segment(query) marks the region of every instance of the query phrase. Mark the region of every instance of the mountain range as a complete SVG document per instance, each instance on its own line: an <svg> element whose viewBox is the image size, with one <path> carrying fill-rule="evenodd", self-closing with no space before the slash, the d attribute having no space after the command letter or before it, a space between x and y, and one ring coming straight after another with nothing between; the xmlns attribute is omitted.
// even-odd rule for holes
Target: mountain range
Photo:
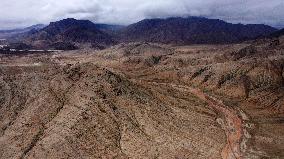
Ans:
<svg viewBox="0 0 284 159"><path fill-rule="evenodd" d="M19 29L5 30L0 30L0 39L15 39L20 36L24 36L22 35L29 33L31 31L36 31L41 29L45 27L47 25L41 24L36 24L38 25L33 25L29 27Z"/></svg>
<svg viewBox="0 0 284 159"><path fill-rule="evenodd" d="M125 41L134 41L151 42L173 44L179 44L183 45L190 44L212 44L233 43L240 42L246 40L253 39L261 36L268 35L278 30L267 25L251 24L247 25L239 24L234 24L228 23L224 21L216 19L211 19L196 17L190 17L188 18L179 18L157 19L147 19L131 25L121 31L121 38Z"/></svg>
<svg viewBox="0 0 284 159"><path fill-rule="evenodd" d="M48 26L40 25L35 25L35 26L23 29L17 34L13 34L14 39L37 48L49 48L55 44L61 44L65 46L69 46L69 44L75 44L90 43L97 48L102 48L119 43L138 42L148 42L170 44L180 45L197 44L217 44L236 43L261 37L269 36L278 31L276 28L261 24L232 24L221 20L198 17L186 17L188 18L172 17L174 18L160 19L146 19L128 26L101 24L96 24L88 20L78 20L71 18L61 20L56 22L51 22ZM0 31L0 39L1 37L1 33L10 32L8 31ZM15 31L9 31L14 33Z"/></svg>
<svg viewBox="0 0 284 159"><path fill-rule="evenodd" d="M284 35L284 29L280 29L282 30L279 30L271 34L269 37L279 37L283 35Z"/></svg>
<svg viewBox="0 0 284 159"><path fill-rule="evenodd" d="M115 43L111 35L97 28L97 25L88 20L77 20L72 18L68 18L68 19L61 20L57 22L52 22L47 26L44 28L29 35L28 37L24 38L24 41L29 44L34 45L38 47L47 47L54 44L55 43L62 42L85 43L97 43L101 45L111 45Z"/></svg>

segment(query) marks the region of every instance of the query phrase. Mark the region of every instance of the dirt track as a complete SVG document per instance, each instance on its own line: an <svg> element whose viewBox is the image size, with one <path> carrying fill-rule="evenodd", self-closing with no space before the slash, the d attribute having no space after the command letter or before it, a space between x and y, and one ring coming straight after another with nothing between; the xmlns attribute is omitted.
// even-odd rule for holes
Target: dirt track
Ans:
<svg viewBox="0 0 284 159"><path fill-rule="evenodd" d="M230 108L226 106L219 100L206 94L200 90L198 89L186 86L172 84L171 86L176 89L178 89L184 91L188 91L196 96L206 102L222 117L224 121L219 121L226 134L227 138L227 143L225 147L223 149L222 154L221 154L223 159L239 159L243 158L244 155L241 149L241 144L245 143L246 137L245 139L244 133L245 129L243 125L243 119L239 116L237 111L232 108ZM153 82L156 84L167 84L165 83L157 83ZM244 148L246 148L246 145L244 145Z"/></svg>

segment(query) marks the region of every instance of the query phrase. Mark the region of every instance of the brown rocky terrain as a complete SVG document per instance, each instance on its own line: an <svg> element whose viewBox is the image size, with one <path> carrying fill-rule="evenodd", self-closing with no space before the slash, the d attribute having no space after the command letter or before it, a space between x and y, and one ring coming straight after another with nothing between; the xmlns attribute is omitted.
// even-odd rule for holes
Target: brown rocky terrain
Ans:
<svg viewBox="0 0 284 159"><path fill-rule="evenodd" d="M240 44L175 46L147 43L140 43L120 44L104 50L98 51L88 49L41 54L15 55L0 55L0 91L0 158L136 158L175 158L179 159L192 158L221 158L225 159L246 158L284 158L284 150L284 42L281 38L254 41Z"/></svg>

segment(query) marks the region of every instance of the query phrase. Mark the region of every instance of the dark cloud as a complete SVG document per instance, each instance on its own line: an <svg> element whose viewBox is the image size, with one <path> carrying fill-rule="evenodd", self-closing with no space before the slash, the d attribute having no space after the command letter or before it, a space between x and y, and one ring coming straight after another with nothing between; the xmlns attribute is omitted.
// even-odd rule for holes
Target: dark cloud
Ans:
<svg viewBox="0 0 284 159"><path fill-rule="evenodd" d="M1 0L0 11L0 28L10 28L21 27L38 23L46 23L64 18L71 17L82 19L89 19L93 21L101 23L122 24L129 24L147 18L161 18L175 16L202 16L210 18L216 18L235 23L262 23L274 26L284 26L284 0L201 0L130 0L20 0Z"/></svg>

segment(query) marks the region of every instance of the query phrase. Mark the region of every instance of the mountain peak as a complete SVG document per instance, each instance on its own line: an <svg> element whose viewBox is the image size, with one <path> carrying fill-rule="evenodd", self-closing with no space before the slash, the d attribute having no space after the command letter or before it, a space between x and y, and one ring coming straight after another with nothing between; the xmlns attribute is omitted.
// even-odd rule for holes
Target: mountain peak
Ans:
<svg viewBox="0 0 284 159"><path fill-rule="evenodd" d="M257 38L257 37L271 34L273 32L277 30L272 27L265 25L261 25L255 24L251 25L237 24L228 23L222 20L216 19L210 19L202 17L171 17L162 19L161 18L151 19L146 19L139 22L131 25L124 29L121 34L124 41L129 42L135 41L146 42L162 43L175 44L210 44L233 43L240 42L245 40Z"/></svg>
<svg viewBox="0 0 284 159"><path fill-rule="evenodd" d="M79 20L72 18L69 18L65 19L58 21L49 23L51 24L47 27L56 27L60 28L65 29L69 27L80 26L80 27L95 28L95 24L92 22L88 20Z"/></svg>
<svg viewBox="0 0 284 159"><path fill-rule="evenodd" d="M96 24L88 20L79 20L72 18L66 18L68 19L59 20L61 21L52 22L47 26L41 30L33 34L26 39L27 42L32 44L36 44L40 41L45 43L39 47L47 47L51 45L49 44L59 43L57 42L86 43L99 43L102 45L109 45L113 43L114 43L114 41L110 35L96 27Z"/></svg>
<svg viewBox="0 0 284 159"><path fill-rule="evenodd" d="M60 21L50 22L53 23L84 23L82 22L89 23L93 23L89 20L80 20L73 18L65 18L67 19L58 20Z"/></svg>

